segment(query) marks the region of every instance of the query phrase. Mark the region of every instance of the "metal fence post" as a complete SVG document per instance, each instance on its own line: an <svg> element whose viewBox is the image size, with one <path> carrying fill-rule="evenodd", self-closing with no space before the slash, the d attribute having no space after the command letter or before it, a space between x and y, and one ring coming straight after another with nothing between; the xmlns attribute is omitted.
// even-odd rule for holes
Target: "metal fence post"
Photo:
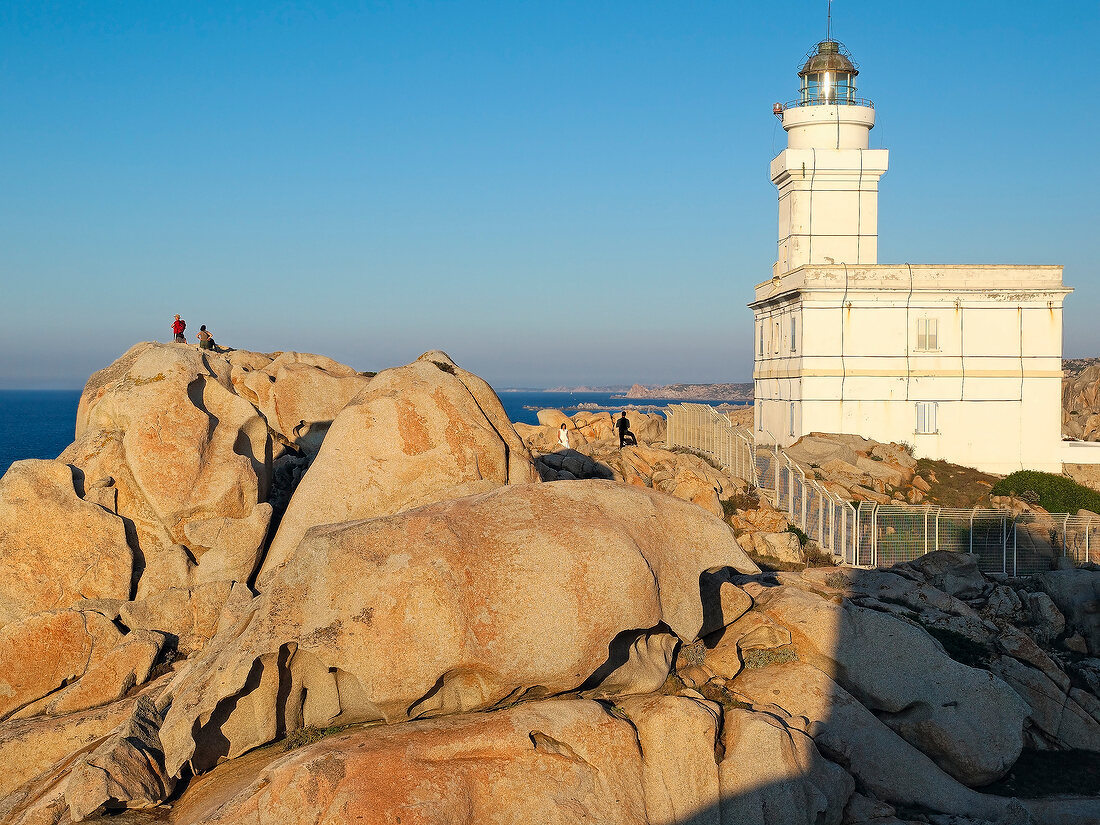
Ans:
<svg viewBox="0 0 1100 825"><path fill-rule="evenodd" d="M1018 575L1017 553L1018 547L1017 532L1018 534L1018 523L1014 517L1013 523L1014 527L1013 532L1013 575L1014 577Z"/></svg>
<svg viewBox="0 0 1100 825"><path fill-rule="evenodd" d="M818 539L819 543L823 542L825 538L825 502L820 492L818 494L819 501L818 512ZM815 491L816 489L816 482L815 484Z"/></svg>
<svg viewBox="0 0 1100 825"><path fill-rule="evenodd" d="M871 517L871 568L877 567L878 538L878 504L874 504L872 508Z"/></svg>
<svg viewBox="0 0 1100 825"><path fill-rule="evenodd" d="M794 516L794 473L793 473L790 459L784 454L784 458L787 463L788 471L787 475L788 479L788 509L789 515L793 520Z"/></svg>
<svg viewBox="0 0 1100 825"><path fill-rule="evenodd" d="M805 475L800 466L797 467L801 482L802 491L801 500L801 505L800 524L803 529L807 526L807 487Z"/></svg>

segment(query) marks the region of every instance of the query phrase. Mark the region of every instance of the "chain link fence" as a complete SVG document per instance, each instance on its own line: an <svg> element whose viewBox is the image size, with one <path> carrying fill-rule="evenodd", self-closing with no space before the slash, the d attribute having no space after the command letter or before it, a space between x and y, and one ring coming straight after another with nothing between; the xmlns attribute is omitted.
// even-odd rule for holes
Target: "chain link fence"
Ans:
<svg viewBox="0 0 1100 825"><path fill-rule="evenodd" d="M688 403L667 406L666 411L667 422L666 444L669 448L680 447L707 455L721 465L729 475L743 479L755 485L756 474L755 461L755 445L751 433L733 425L727 417L708 405Z"/></svg>
<svg viewBox="0 0 1100 825"><path fill-rule="evenodd" d="M889 567L940 549L977 554L982 572L1027 575L1054 569L1062 558L1075 566L1097 563L1100 552L1100 519L1064 514L1015 513L998 509L957 509L934 506L881 505L870 502L850 502L810 476L780 448L756 443L752 432L733 425L728 418L707 405L684 403L667 407L667 446L681 447L710 456L730 474L754 485L775 507L825 551L851 565L863 567Z"/></svg>
<svg viewBox="0 0 1100 825"><path fill-rule="evenodd" d="M930 506L914 507L864 504L860 508L860 564L864 566L887 567L939 550L973 553L978 556L979 569L986 573L1000 573L1012 576L1027 575L1056 569L1061 558L1074 566L1095 563L1100 539L1100 521L1090 517L1055 514L1024 513L1016 515L1006 510L977 508L969 510Z"/></svg>

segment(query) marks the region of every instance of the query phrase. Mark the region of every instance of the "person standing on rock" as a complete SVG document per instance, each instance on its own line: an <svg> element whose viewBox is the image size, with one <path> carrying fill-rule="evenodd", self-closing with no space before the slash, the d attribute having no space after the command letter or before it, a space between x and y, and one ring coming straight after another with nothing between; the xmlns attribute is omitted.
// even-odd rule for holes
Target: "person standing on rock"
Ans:
<svg viewBox="0 0 1100 825"><path fill-rule="evenodd" d="M620 449L624 446L631 442L636 445L636 439L629 429L630 423L626 416L625 411L621 411L620 418L616 422L620 440Z"/></svg>
<svg viewBox="0 0 1100 825"><path fill-rule="evenodd" d="M175 314L172 326L172 331L174 335L174 342L179 343L186 343L184 332L186 328L186 322L182 320L179 314Z"/></svg>
<svg viewBox="0 0 1100 825"><path fill-rule="evenodd" d="M567 425L564 421L560 426L558 438L560 444L567 449L570 447L568 437Z"/></svg>

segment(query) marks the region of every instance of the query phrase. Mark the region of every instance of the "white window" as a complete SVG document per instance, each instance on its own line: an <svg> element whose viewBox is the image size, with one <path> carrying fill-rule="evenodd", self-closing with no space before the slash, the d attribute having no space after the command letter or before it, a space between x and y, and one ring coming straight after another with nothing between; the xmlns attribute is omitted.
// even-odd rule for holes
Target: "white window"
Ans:
<svg viewBox="0 0 1100 825"><path fill-rule="evenodd" d="M789 436L795 436L795 405L792 401L789 405Z"/></svg>
<svg viewBox="0 0 1100 825"><path fill-rule="evenodd" d="M937 402L916 402L916 433L921 434L934 434L938 432L937 425Z"/></svg>
<svg viewBox="0 0 1100 825"><path fill-rule="evenodd" d="M792 353L797 352L797 316L792 315L790 319L790 349Z"/></svg>
<svg viewBox="0 0 1100 825"><path fill-rule="evenodd" d="M920 351L938 351L938 320L934 318L919 318L917 321L917 344L916 349Z"/></svg>
<svg viewBox="0 0 1100 825"><path fill-rule="evenodd" d="M774 322L773 333L773 350L776 355L780 352L780 345L782 336L780 320L776 319Z"/></svg>
<svg viewBox="0 0 1100 825"><path fill-rule="evenodd" d="M764 352L764 323L762 319L759 323L759 355L763 356Z"/></svg>
<svg viewBox="0 0 1100 825"><path fill-rule="evenodd" d="M754 403L755 428L758 432L762 431L761 421L762 417L761 412L761 408L759 404Z"/></svg>

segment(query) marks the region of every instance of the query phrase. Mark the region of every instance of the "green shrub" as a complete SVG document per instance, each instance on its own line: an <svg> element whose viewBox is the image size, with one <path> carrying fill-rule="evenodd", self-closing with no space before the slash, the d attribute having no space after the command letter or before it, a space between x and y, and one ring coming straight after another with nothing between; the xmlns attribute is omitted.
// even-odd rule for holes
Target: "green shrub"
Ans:
<svg viewBox="0 0 1100 825"><path fill-rule="evenodd" d="M754 649L743 651L744 666L748 669L754 669L800 660L793 647L773 649Z"/></svg>
<svg viewBox="0 0 1100 825"><path fill-rule="evenodd" d="M667 677L665 682L658 692L668 695L676 695L680 692L686 689L686 685L673 670Z"/></svg>
<svg viewBox="0 0 1100 825"><path fill-rule="evenodd" d="M738 709L751 709L753 705L736 699L730 691L725 686L714 681L709 681L698 688L699 692L708 700L717 703L726 710Z"/></svg>
<svg viewBox="0 0 1100 825"><path fill-rule="evenodd" d="M809 536L801 529L797 526L793 524L789 524L785 531L792 533L799 539L800 544L804 549L810 540Z"/></svg>
<svg viewBox="0 0 1100 825"><path fill-rule="evenodd" d="M1062 476L1044 472L1024 470L1015 472L993 485L990 494L998 496L1013 496L1035 503L1051 513L1074 513L1082 509L1100 513L1100 493Z"/></svg>
<svg viewBox="0 0 1100 825"><path fill-rule="evenodd" d="M283 750L290 751L317 742L328 736L345 730L348 725L319 728L312 726L308 726L289 731L283 742Z"/></svg>
<svg viewBox="0 0 1100 825"><path fill-rule="evenodd" d="M746 511L759 509L759 499L755 491L750 490L743 493L735 494L728 499L722 501L723 513L727 519L733 516L738 510L742 511Z"/></svg>

